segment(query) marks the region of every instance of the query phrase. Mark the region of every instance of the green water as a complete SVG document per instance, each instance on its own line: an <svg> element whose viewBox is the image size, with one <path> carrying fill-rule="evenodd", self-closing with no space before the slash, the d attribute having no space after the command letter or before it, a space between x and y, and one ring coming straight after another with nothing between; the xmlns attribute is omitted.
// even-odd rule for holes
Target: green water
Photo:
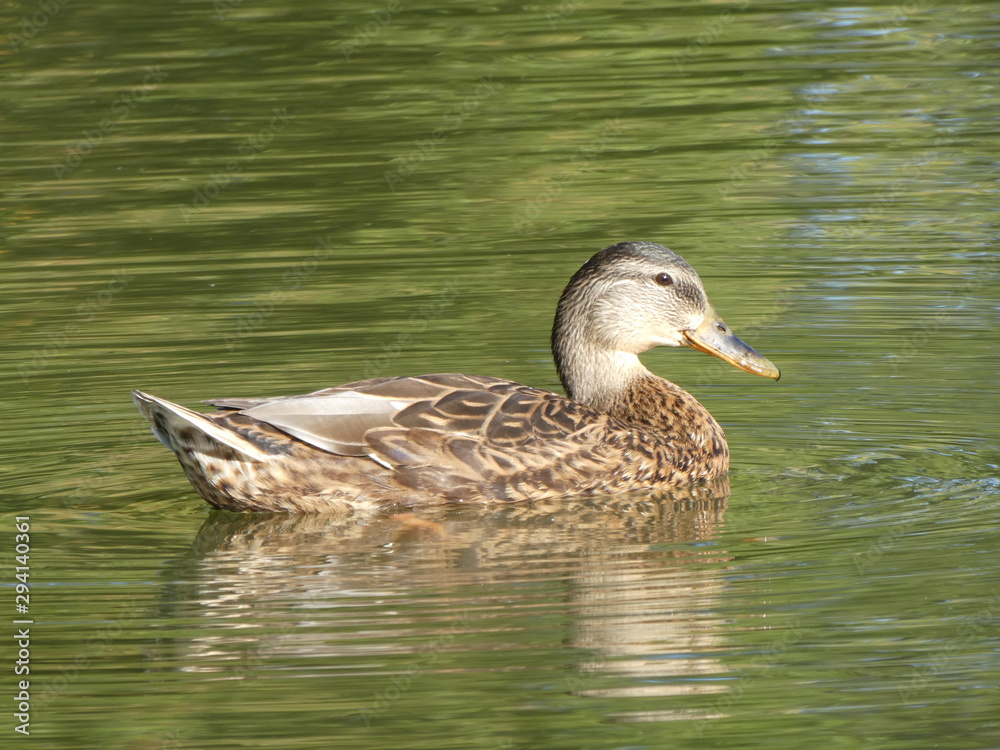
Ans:
<svg viewBox="0 0 1000 750"><path fill-rule="evenodd" d="M1000 532L997 229L998 18L994 4L773 2L521 5L277 2L13 4L5 8L0 351L6 429L0 433L5 597L2 736L45 748L325 748L1000 747ZM737 333L783 369L779 384L752 377L691 350L645 354L646 365L695 392L725 427L734 459L729 497L661 496L484 511L470 508L356 522L211 514L127 399L135 387L193 406L202 398L297 393L375 375L462 371L559 388L547 346L554 304L569 275L598 248L625 239L657 240L679 252L700 271L715 307ZM30 617L30 740L15 732L15 632ZM15 612L15 517L30 517L30 612Z"/></svg>

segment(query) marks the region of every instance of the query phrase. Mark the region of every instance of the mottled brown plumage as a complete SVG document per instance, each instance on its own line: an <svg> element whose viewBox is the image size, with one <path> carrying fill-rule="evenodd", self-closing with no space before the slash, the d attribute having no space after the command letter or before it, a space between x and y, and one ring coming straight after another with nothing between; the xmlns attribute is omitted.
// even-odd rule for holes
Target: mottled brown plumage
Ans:
<svg viewBox="0 0 1000 750"><path fill-rule="evenodd" d="M213 506L230 510L311 512L454 502L506 502L671 487L726 474L729 452L721 427L691 394L646 370L635 355L657 345L688 345L716 355L749 372L777 378L777 369L731 333L708 302L697 274L677 255L654 243L619 243L599 252L573 276L560 301L553 332L553 352L568 397L502 379L454 374L371 379L299 396L268 399L220 399L211 401L220 411L204 415L139 391L132 396L158 438L175 452L194 487Z"/></svg>

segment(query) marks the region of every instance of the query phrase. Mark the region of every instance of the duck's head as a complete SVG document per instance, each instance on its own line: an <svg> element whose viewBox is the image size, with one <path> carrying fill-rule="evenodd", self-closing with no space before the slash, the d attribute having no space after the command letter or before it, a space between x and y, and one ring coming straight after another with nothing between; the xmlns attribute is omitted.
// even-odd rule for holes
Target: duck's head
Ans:
<svg viewBox="0 0 1000 750"><path fill-rule="evenodd" d="M572 374L567 378L567 370L581 365L573 362L576 353L586 356L620 354L633 356L656 346L690 346L718 357L747 372L776 379L781 375L774 365L735 335L710 304L699 276L683 258L665 247L649 242L623 242L606 248L594 255L572 278L560 299L553 331L553 351L565 385L572 391Z"/></svg>

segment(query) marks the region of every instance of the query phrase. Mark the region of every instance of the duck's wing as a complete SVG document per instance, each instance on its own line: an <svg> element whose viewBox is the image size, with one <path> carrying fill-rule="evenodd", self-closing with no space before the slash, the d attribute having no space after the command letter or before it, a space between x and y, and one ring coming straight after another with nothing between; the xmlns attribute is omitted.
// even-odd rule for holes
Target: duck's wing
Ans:
<svg viewBox="0 0 1000 750"><path fill-rule="evenodd" d="M382 427L404 427L411 421L405 417L424 411L431 413L441 404L468 402L468 407L453 416L462 425L452 424L446 419L441 419L442 429L463 429L475 416L476 395L488 393L487 388L498 383L510 383L497 379L447 374L421 377L380 378L352 383L299 396L258 399L225 398L206 401L229 413L244 415L272 426L312 446L338 455L353 456L370 455L372 451L364 437L370 430Z"/></svg>
<svg viewBox="0 0 1000 750"><path fill-rule="evenodd" d="M492 403L481 396L472 401L475 406L491 413L468 431L444 429L445 424L461 425L461 420L452 418L455 410L465 414L469 402L460 396L453 401L397 416L401 426L373 429L366 435L367 441L381 461L392 468L399 484L419 492L439 495L453 501L514 500L539 499L585 493L608 480L610 471L617 469L623 458L615 430L609 428L609 417L563 397L516 384L491 388Z"/></svg>
<svg viewBox="0 0 1000 750"><path fill-rule="evenodd" d="M451 374L416 377L388 378L351 383L298 397L267 400L221 399L209 402L266 423L317 448L339 455L367 456L392 469L401 485L455 499L513 499L538 494L568 493L600 463L609 417L561 396L502 379Z"/></svg>

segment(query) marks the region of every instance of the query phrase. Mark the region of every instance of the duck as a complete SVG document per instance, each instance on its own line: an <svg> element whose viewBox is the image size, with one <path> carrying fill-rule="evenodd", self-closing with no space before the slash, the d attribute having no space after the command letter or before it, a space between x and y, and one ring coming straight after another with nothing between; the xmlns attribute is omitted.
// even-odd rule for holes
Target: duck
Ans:
<svg viewBox="0 0 1000 750"><path fill-rule="evenodd" d="M699 275L680 255L657 243L632 241L615 243L597 252L572 276L557 305L551 339L554 361L565 395L500 378L452 373L371 378L297 396L208 399L215 412L199 412L141 391L132 391L133 400L158 440L174 452L193 487L214 508L240 512L319 513L463 503L508 503L668 489L723 477L729 470L729 449L721 425L691 393L645 368L638 355L657 346L687 346L714 356L748 373L779 380L779 369L733 333L711 305Z"/></svg>

